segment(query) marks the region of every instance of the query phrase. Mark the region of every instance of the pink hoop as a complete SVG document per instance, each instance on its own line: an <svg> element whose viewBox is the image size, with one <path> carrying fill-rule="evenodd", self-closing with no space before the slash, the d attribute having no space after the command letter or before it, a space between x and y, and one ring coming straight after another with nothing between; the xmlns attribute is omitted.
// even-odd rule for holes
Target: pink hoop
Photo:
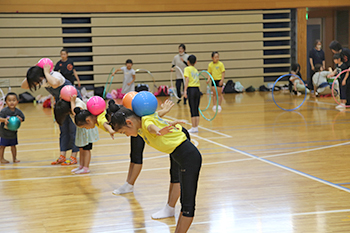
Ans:
<svg viewBox="0 0 350 233"><path fill-rule="evenodd" d="M333 81L332 86L332 96L335 101L338 105L344 105L340 103L339 103L335 97L334 94L334 84L337 79L338 79L341 74L345 72L349 72L350 70L350 69L346 69L339 73ZM340 89L342 84L340 82L339 87L339 96L340 94ZM345 107L350 107L350 105L345 105Z"/></svg>

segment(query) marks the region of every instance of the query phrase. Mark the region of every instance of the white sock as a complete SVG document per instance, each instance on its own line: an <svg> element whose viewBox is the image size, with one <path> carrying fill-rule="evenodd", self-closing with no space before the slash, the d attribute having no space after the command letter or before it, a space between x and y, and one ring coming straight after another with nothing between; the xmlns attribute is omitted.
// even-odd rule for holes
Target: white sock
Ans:
<svg viewBox="0 0 350 233"><path fill-rule="evenodd" d="M166 206L162 208L162 209L157 212L153 214L152 213L152 218L155 219L159 219L171 217L175 216L175 207L170 207L167 203Z"/></svg>
<svg viewBox="0 0 350 233"><path fill-rule="evenodd" d="M133 187L135 187L127 182L125 182L122 186L112 192L114 194L121 194L133 192Z"/></svg>

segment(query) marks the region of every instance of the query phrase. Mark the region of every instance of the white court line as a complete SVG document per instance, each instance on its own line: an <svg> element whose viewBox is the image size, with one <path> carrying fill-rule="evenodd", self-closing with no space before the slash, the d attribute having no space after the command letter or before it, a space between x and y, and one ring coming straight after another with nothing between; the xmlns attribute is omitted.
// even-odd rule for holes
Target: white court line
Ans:
<svg viewBox="0 0 350 233"><path fill-rule="evenodd" d="M6 164L4 167L0 166L0 170L12 169L21 168L62 168L62 166L47 165L39 166L8 166L7 168ZM90 166L94 166L107 165L112 164L125 163L125 162L129 163L130 161L128 158L127 160L119 161L108 162L98 163L94 163L90 164ZM160 156L156 156L142 159L145 160L157 159L160 158L167 157L170 155L162 155Z"/></svg>
<svg viewBox="0 0 350 233"><path fill-rule="evenodd" d="M332 145L325 146L311 149L304 150L291 152L282 153L273 155L265 156L261 158L268 158L281 156L295 154L308 152L313 151L321 150L325 149L332 148L345 145L349 145L350 143L350 142L347 142L343 143Z"/></svg>
<svg viewBox="0 0 350 233"><path fill-rule="evenodd" d="M222 133L215 130L210 129L205 127L199 126L198 127L198 128L203 129L210 132L220 135L221 135L227 138L232 138L232 136L227 134ZM165 119L168 118L174 120L178 120L178 119L171 117L168 116L164 117ZM193 125L186 120L182 120L185 122L187 123L185 124L191 125Z"/></svg>
<svg viewBox="0 0 350 233"><path fill-rule="evenodd" d="M344 191L350 193L350 189L341 186L327 181L313 176L294 169L290 168L274 162L264 159L264 158L253 155L244 151L239 150L210 140L193 134L191 135L197 137L200 139L214 144L221 147L228 149L255 159L260 161L283 169L302 176L310 179L327 185ZM349 141L345 144L350 143ZM309 149L312 150L316 150L314 149Z"/></svg>
<svg viewBox="0 0 350 233"><path fill-rule="evenodd" d="M315 101L309 100L306 102L317 103L329 105L335 106L338 104L325 102L319 101Z"/></svg>

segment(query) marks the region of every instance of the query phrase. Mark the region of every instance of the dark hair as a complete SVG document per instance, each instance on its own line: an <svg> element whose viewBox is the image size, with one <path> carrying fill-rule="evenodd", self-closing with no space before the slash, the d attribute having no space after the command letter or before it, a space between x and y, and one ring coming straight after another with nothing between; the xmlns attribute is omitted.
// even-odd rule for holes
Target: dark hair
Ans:
<svg viewBox="0 0 350 233"><path fill-rule="evenodd" d="M188 58L189 63L192 65L194 65L195 64L197 59L196 58L194 55L190 55Z"/></svg>
<svg viewBox="0 0 350 233"><path fill-rule="evenodd" d="M320 39L316 39L318 40L315 40L314 47L316 47L318 43L322 43Z"/></svg>
<svg viewBox="0 0 350 233"><path fill-rule="evenodd" d="M298 68L300 72L300 65L297 63L293 63L291 66L291 71L297 72Z"/></svg>
<svg viewBox="0 0 350 233"><path fill-rule="evenodd" d="M132 60L131 59L127 59L125 63L128 64L128 63L133 64Z"/></svg>
<svg viewBox="0 0 350 233"><path fill-rule="evenodd" d="M183 48L184 51L186 51L186 46L184 44L180 44L178 48Z"/></svg>
<svg viewBox="0 0 350 233"><path fill-rule="evenodd" d="M343 59L342 58L342 57L340 53L337 53L333 55L333 60Z"/></svg>
<svg viewBox="0 0 350 233"><path fill-rule="evenodd" d="M75 117L75 123L78 127L81 126L85 125L87 122L86 123L86 118L93 115L92 113L91 113L87 110L83 110L78 107L74 108L74 113L76 114Z"/></svg>
<svg viewBox="0 0 350 233"><path fill-rule="evenodd" d="M68 114L69 115L71 112L71 103L61 99L57 101L54 107L54 114L56 122L60 125L62 125Z"/></svg>
<svg viewBox="0 0 350 233"><path fill-rule="evenodd" d="M109 100L108 105L108 107L106 111L106 115L105 116L106 118L110 123L111 119L112 114L116 113L119 109L120 111L121 106L117 105L116 105L114 100Z"/></svg>
<svg viewBox="0 0 350 233"><path fill-rule="evenodd" d="M41 68L37 66L33 66L29 68L26 75L26 79L30 90L33 91L33 90L37 90L37 86L39 83L39 88L41 87L40 84L42 78L46 79L44 74L44 70Z"/></svg>
<svg viewBox="0 0 350 233"><path fill-rule="evenodd" d="M122 128L122 127L127 125L126 120L127 119L133 117L137 119L140 119L140 117L136 115L133 111L124 107L121 107L120 110L119 110L111 115L111 119L110 124L113 130L116 131L117 131Z"/></svg>
<svg viewBox="0 0 350 233"><path fill-rule="evenodd" d="M321 64L317 64L313 67L315 68L315 72L319 72L321 69L322 65Z"/></svg>
<svg viewBox="0 0 350 233"><path fill-rule="evenodd" d="M17 94L13 92L8 92L5 97L5 102L6 102L8 97L11 96L15 96L18 102L19 99Z"/></svg>
<svg viewBox="0 0 350 233"><path fill-rule="evenodd" d="M63 49L62 48L60 52L66 52L68 55L68 50L64 48Z"/></svg>
<svg viewBox="0 0 350 233"><path fill-rule="evenodd" d="M218 54L219 56L219 52L215 51L213 52L212 52L211 56L212 58L216 55L214 54Z"/></svg>
<svg viewBox="0 0 350 233"><path fill-rule="evenodd" d="M336 51L336 52L340 52L338 51L342 50L342 46L338 41L334 40L330 43L329 48Z"/></svg>

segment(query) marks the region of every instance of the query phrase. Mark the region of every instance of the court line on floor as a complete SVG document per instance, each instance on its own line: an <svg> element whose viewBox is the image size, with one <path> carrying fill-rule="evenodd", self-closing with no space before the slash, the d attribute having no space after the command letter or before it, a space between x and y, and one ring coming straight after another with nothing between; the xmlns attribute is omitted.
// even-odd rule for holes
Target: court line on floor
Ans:
<svg viewBox="0 0 350 233"><path fill-rule="evenodd" d="M241 150L218 143L196 135L190 135L193 136L200 138L200 139L214 144L223 148L225 148L239 153L255 159L262 162L272 165L299 175L310 179L327 185L347 192L350 193L350 189L341 186L331 182L322 179L303 172L297 170L283 165L266 159L249 153ZM345 143L349 145L350 142ZM302 153L300 152L293 152L296 153ZM314 151L316 149L310 149ZM286 153L284 155L288 154L290 153ZM326 147L329 148L329 147L330 146Z"/></svg>
<svg viewBox="0 0 350 233"><path fill-rule="evenodd" d="M232 138L232 136L224 133L218 132L220 131L210 129L202 126L198 126L198 128L203 129L210 132L223 136L227 138ZM168 118L172 120L180 120L173 117L167 116L164 118ZM193 125L186 120L181 120L187 123L185 124L191 125Z"/></svg>
<svg viewBox="0 0 350 233"><path fill-rule="evenodd" d="M263 216L255 217L257 216L250 217L234 218L233 221L252 220L259 218L260 219L280 219L285 218L290 219L291 216L298 216L317 215L321 215L337 213L343 213L350 212L350 209L338 209L340 210L320 211L314 212L294 213L289 214L271 215ZM132 227L132 228L118 230L115 232L126 232L144 230L151 230L157 228L163 228L176 227L176 224L164 224L166 225L161 225L145 227L137 228ZM197 221L199 222L194 221L191 225L198 225L211 224L219 221ZM231 230L233 231L238 231L242 229L242 227L241 227L236 228Z"/></svg>

